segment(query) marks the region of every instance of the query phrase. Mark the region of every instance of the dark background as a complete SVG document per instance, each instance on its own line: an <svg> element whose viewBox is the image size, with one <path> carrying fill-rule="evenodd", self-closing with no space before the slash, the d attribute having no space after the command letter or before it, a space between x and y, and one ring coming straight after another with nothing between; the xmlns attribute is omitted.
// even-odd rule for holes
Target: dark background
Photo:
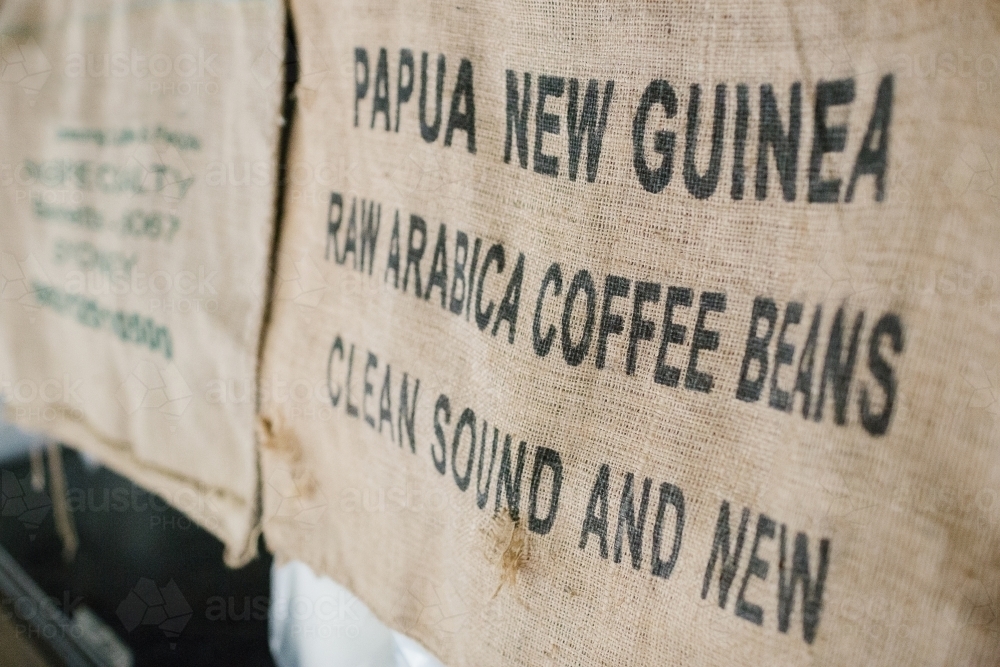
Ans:
<svg viewBox="0 0 1000 667"><path fill-rule="evenodd" d="M63 563L61 538L57 535L50 504L40 524L26 520L27 515L0 515L0 542L63 612L71 615L81 604L90 608L134 651L136 667L151 665L242 665L246 667L273 666L267 642L267 620L271 558L261 546L257 559L239 570L228 569L222 561L223 544L165 502L105 468L86 464L78 453L62 449L70 509L79 537L79 549L72 564ZM163 613L155 610L141 620L138 615L148 606L120 606L143 579L151 580L159 590L173 581L190 610L190 618L184 623L184 603L170 605L174 623L181 631L171 637L156 622ZM27 491L30 466L26 457L3 463L2 469L14 474ZM50 500L43 496L40 509ZM46 494L51 494L51 484L46 485Z"/></svg>

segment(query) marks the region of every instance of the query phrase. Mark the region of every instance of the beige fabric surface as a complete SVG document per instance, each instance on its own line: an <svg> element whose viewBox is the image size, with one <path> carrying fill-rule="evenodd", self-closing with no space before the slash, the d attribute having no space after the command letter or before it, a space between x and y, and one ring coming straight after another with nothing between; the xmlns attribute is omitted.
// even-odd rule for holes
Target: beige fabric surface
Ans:
<svg viewBox="0 0 1000 667"><path fill-rule="evenodd" d="M417 638L450 665L749 664L996 665L1000 651L1000 502L998 137L998 10L987 3L713 2L709 3L295 2L303 71L291 159L296 181L288 193L273 324L266 346L263 466L265 537L279 556L300 559L351 588L388 624Z"/></svg>

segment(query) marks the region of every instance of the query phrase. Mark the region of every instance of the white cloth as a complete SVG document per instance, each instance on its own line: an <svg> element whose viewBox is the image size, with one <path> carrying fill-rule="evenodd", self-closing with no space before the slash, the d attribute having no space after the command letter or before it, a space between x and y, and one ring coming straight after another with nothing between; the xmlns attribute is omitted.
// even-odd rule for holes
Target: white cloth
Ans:
<svg viewBox="0 0 1000 667"><path fill-rule="evenodd" d="M292 561L282 566L273 565L271 575L271 601L269 621L269 643L271 652L278 667L443 667L440 662L417 642L384 626L355 595L326 576L318 576L301 561Z"/></svg>

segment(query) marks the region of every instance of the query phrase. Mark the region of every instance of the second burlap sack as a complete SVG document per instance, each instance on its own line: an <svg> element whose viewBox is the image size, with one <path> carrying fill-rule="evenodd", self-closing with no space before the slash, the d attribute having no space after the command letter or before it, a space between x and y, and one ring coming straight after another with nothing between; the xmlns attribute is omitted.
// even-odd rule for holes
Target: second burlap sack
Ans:
<svg viewBox="0 0 1000 667"><path fill-rule="evenodd" d="M6 2L0 10L0 236L0 398L7 418L25 429L81 449L177 507L225 543L228 563L243 563L257 552L259 508L255 427L258 351L266 301L274 220L282 82L284 7L270 1L132 4L48 0L32 3ZM70 489L71 511L112 513L145 510L147 500L134 493L109 505L90 489ZM150 526L153 531L177 529L161 521Z"/></svg>

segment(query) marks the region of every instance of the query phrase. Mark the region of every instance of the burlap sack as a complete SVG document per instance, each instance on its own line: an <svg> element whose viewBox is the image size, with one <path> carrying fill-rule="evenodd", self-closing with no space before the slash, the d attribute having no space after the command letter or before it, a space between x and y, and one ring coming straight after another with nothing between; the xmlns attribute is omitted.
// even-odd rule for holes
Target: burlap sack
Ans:
<svg viewBox="0 0 1000 667"><path fill-rule="evenodd" d="M0 124L5 128L0 139L0 387L9 420L85 450L182 509L225 542L229 562L239 562L256 549L252 533L259 514L254 429L256 364L273 227L284 21L280 2L117 3L44 1L5 3L0 11ZM90 511L117 511L98 498Z"/></svg>
<svg viewBox="0 0 1000 667"><path fill-rule="evenodd" d="M997 224L999 14L987 3L733 2L729 3L315 2L292 2L310 85L302 88L290 164L300 183L289 192L280 266L281 287L265 352L264 381L285 389L264 401L264 536L280 556L299 558L351 588L387 623L419 639L450 665L997 664L1000 654L1000 469Z"/></svg>

